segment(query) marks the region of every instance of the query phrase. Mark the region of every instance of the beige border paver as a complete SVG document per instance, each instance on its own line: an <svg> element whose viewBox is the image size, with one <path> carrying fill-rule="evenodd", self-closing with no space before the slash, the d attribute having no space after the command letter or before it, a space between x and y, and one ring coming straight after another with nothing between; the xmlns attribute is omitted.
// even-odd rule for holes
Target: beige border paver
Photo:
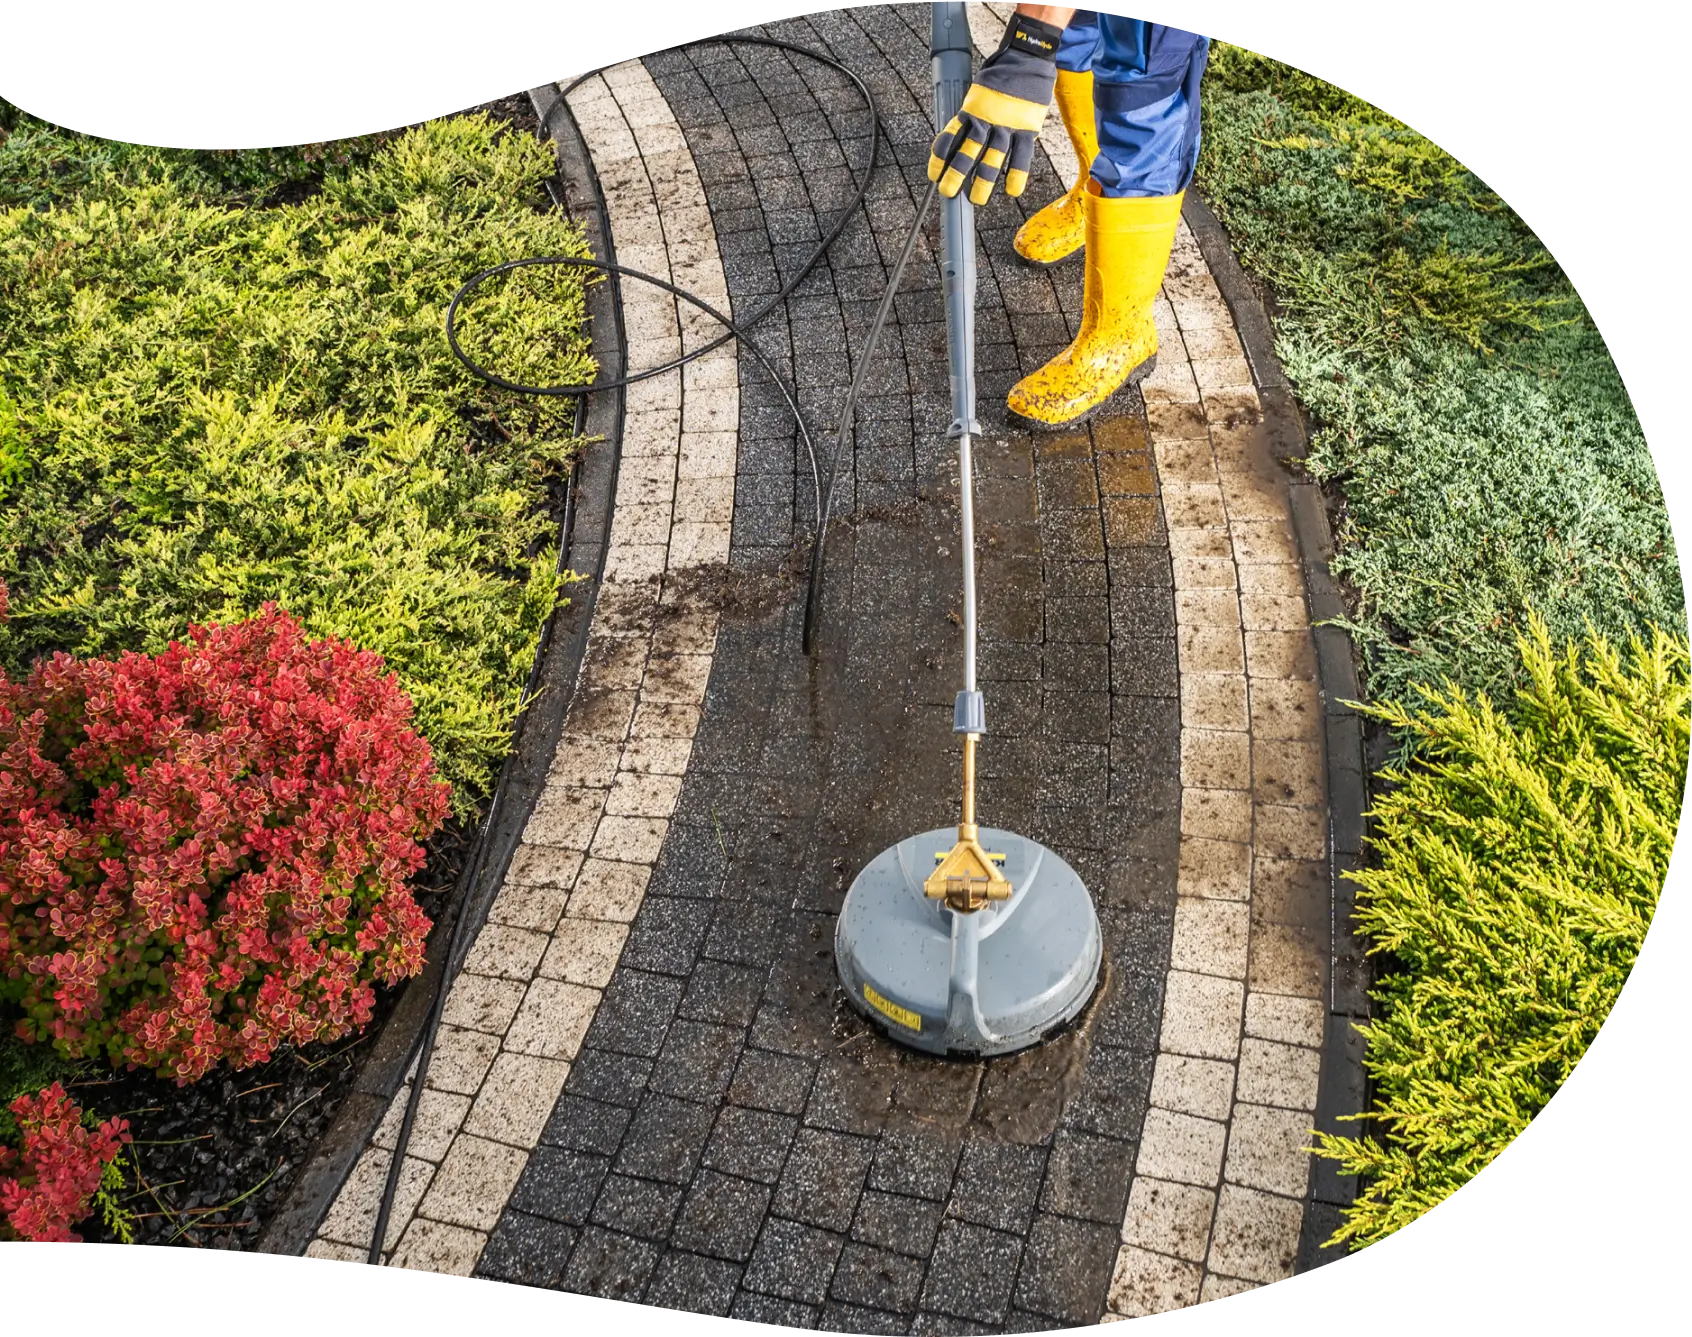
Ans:
<svg viewBox="0 0 1692 1337"><path fill-rule="evenodd" d="M1105 1318L1117 1320L1212 1299L1291 1275L1301 1225L1324 1022L1325 945L1266 915L1257 892L1273 885L1288 860L1327 861L1323 747L1314 648L1285 485L1264 470L1253 431L1262 409L1234 322L1189 227L1182 221L1155 316L1160 342L1157 368L1142 385L1173 563L1181 686L1182 839L1175 924L1159 1058ZM970 4L966 11L979 55L996 48L1014 4ZM1066 189L1082 169L1054 113L1039 138Z"/></svg>
<svg viewBox="0 0 1692 1337"><path fill-rule="evenodd" d="M629 386L610 543L580 679L542 792L496 899L451 989L387 1235L390 1262L469 1275L546 1125L620 954L670 823L711 670L718 616L708 604L687 602L701 582L673 577L728 562L737 452L738 362L732 343L676 371ZM639 60L585 81L568 100L605 191L611 234L621 264L666 278L724 310L728 289L696 166L666 102ZM410 1084L407 1080L307 1250L315 1256L363 1258ZM637 369L677 357L719 332L693 309L654 286L628 281L621 292L630 366Z"/></svg>
<svg viewBox="0 0 1692 1337"><path fill-rule="evenodd" d="M1128 1317L1167 1303L1212 1299L1291 1275L1302 1220L1324 1016L1325 944L1277 918L1278 891L1296 859L1326 875L1326 827L1320 707L1314 680L1314 649L1285 486L1264 471L1247 430L1262 412L1232 321L1189 228L1182 222L1156 316L1160 345L1158 367L1142 386L1173 558L1181 675L1182 831L1174 937L1159 1055L1118 1267L1105 1318ZM1174 1179L1185 1184L1178 1226L1165 1199L1138 1185Z"/></svg>

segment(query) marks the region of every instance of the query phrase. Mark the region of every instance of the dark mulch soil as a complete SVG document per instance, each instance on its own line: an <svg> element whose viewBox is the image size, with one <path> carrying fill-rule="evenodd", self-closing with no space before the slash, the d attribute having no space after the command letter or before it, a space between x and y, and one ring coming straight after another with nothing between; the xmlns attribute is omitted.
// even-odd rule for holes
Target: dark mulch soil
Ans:
<svg viewBox="0 0 1692 1337"><path fill-rule="evenodd" d="M355 1082L363 1062L403 991L379 990L376 1016L361 1035L337 1044L284 1052L263 1065L238 1072L220 1070L185 1088L148 1074L95 1071L68 1084L81 1104L101 1117L125 1116L134 1139L125 1162L124 1208L134 1213L134 1242L232 1249L254 1248L270 1215L285 1201L289 1188ZM454 822L443 828L429 844L427 864L413 884L424 911L439 922L468 854L476 825ZM509 124L513 132L536 134L540 124L525 93L475 107ZM115 1242L116 1237L95 1215L77 1228L87 1241ZM293 183L287 195L311 194L318 182ZM442 928L431 935L430 952L446 949Z"/></svg>
<svg viewBox="0 0 1692 1337"><path fill-rule="evenodd" d="M467 110L474 112L483 112L496 120L506 122L512 130L531 135L539 135L541 123L526 92L511 95Z"/></svg>
<svg viewBox="0 0 1692 1337"><path fill-rule="evenodd" d="M283 1203L293 1180L353 1085L363 1061L403 991L379 989L375 1018L361 1035L335 1044L285 1051L268 1063L237 1072L220 1069L186 1088L145 1073L94 1072L68 1085L79 1102L102 1117L127 1117L134 1140L125 1161L124 1207L135 1214L135 1243L253 1249L270 1214ZM476 828L455 821L430 840L428 862L412 885L420 904L437 923L453 891ZM116 1236L95 1216L78 1228L86 1241L116 1242ZM446 925L432 932L429 951L444 950Z"/></svg>

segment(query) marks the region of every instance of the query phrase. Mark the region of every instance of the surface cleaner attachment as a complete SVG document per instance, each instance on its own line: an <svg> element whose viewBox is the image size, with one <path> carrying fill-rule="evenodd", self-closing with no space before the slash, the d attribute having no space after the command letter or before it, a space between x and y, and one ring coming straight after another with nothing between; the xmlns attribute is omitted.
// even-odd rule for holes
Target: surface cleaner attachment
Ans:
<svg viewBox="0 0 1692 1337"><path fill-rule="evenodd" d="M963 740L960 824L910 837L875 857L850 887L837 925L835 946L837 970L853 1004L903 1044L936 1054L995 1055L1033 1045L1081 1012L1097 986L1103 945L1091 897L1077 873L1055 853L1022 835L977 825L975 794L976 753L987 728L983 696L977 687L972 441L980 429L975 417L973 304L976 282L973 207L962 193L942 203L943 269L953 418L949 434L958 440L963 564L964 685L955 702L953 730ZM932 5L936 127L944 126L955 114L970 80L972 50L963 4Z"/></svg>

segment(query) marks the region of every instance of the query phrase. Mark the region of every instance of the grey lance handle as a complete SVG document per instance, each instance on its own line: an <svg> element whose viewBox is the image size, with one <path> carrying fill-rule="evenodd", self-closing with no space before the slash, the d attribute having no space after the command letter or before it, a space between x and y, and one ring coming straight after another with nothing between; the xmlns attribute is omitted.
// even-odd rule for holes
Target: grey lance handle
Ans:
<svg viewBox="0 0 1692 1337"><path fill-rule="evenodd" d="M973 207L961 189L952 199L942 199L942 274L946 316L952 420L947 434L959 441L964 651L964 685L954 705L954 732L972 736L985 731L984 705L976 680L977 637L971 437L981 430L975 414L974 307L977 279ZM932 4L931 38L937 134L957 114L973 74L973 48L964 3Z"/></svg>
<svg viewBox="0 0 1692 1337"><path fill-rule="evenodd" d="M948 436L981 431L975 415L974 328L974 301L977 279L973 207L962 189L952 199L942 199L942 270L948 337L948 361L953 417ZM935 96L935 128L937 133L957 114L972 78L973 46L963 3L933 3L931 41Z"/></svg>

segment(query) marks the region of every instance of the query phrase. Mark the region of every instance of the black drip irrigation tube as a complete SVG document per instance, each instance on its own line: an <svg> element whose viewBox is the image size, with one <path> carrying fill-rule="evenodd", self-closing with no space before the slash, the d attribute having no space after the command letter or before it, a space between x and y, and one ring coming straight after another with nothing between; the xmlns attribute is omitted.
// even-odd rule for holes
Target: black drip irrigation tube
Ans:
<svg viewBox="0 0 1692 1337"><path fill-rule="evenodd" d="M608 261L572 256L528 257L502 263L475 274L458 289L448 305L444 329L451 351L468 370L489 384L522 395L576 397L575 432L581 431L586 395L623 388L678 369L735 339L746 348L775 383L796 423L809 458L815 503L815 524L802 635L802 652L814 654L828 532L841 459L853 427L855 409L869 366L922 227L938 191L932 183L925 191L871 324L844 405L826 475L796 393L752 338L752 329L784 303L824 257L862 204L879 162L882 121L873 94L864 80L840 61L812 48L771 38L748 36L704 39L684 46L753 44L808 58L845 76L861 94L870 122L870 151L853 196L811 254L769 300L738 322L695 294L666 279ZM462 303L483 282L524 268L544 266L587 269L613 277L653 284L708 315L725 328L721 335L671 361L590 384L528 385L503 378L470 359L457 339L457 314ZM368 1263L381 1266L384 1240L449 988L469 930L469 891L481 876L490 834L506 791L512 756L508 755L472 856L461 875L457 914L447 949L447 959L421 1035L415 1071L387 1173L367 1256ZM519 703L519 715L531 699L551 637L554 618L548 619ZM571 527L575 490L568 482L556 569L562 572ZM549 132L551 117L575 89L600 71L589 71L566 85L541 122L541 133Z"/></svg>

